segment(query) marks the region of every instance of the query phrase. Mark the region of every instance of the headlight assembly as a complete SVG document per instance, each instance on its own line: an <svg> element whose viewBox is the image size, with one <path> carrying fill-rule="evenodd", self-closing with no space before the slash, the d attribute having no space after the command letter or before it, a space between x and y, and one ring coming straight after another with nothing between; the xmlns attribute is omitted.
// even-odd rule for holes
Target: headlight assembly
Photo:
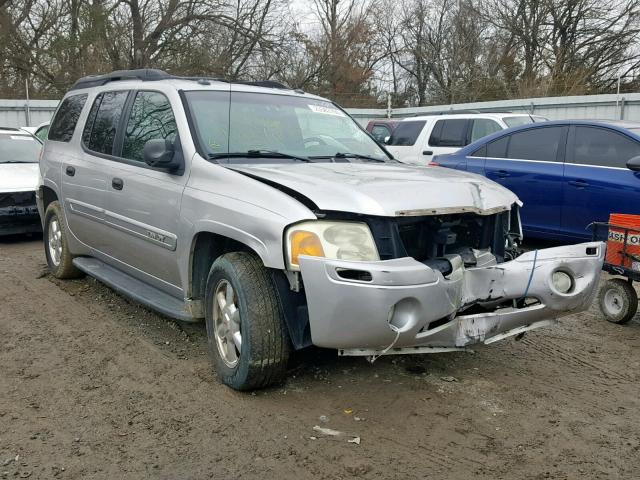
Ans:
<svg viewBox="0 0 640 480"><path fill-rule="evenodd" d="M304 255L352 261L376 261L380 259L370 230L366 224L357 222L339 221L334 222L318 220L305 222L292 226L287 230L285 238L287 250L287 257L288 265L291 270L299 270L298 256Z"/></svg>

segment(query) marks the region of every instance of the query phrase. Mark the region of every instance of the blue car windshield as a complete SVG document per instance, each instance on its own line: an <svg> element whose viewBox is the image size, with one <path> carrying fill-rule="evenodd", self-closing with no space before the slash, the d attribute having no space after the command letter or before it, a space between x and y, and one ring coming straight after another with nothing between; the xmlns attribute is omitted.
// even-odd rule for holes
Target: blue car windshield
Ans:
<svg viewBox="0 0 640 480"><path fill-rule="evenodd" d="M206 155L219 161L234 163L282 161L335 161L338 157L343 161L391 161L383 149L349 116L330 102L307 97L290 95L223 91L190 91L185 94L199 144ZM242 152L253 152L249 157L242 157Z"/></svg>

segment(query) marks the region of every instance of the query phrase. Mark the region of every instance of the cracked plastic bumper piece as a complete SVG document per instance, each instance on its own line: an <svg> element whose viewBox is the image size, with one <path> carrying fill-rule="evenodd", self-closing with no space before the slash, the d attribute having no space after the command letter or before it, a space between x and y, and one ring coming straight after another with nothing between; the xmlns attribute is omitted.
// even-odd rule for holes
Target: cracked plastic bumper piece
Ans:
<svg viewBox="0 0 640 480"><path fill-rule="evenodd" d="M314 257L300 257L300 267L307 299L312 341L317 346L349 351L355 355L359 351L380 351L393 344L394 349L432 347L456 349L479 343L489 343L544 325L562 316L588 309L596 293L606 248L600 241L528 252L509 262L474 268L465 268L460 261L451 260L454 269L447 277L412 258L404 258L375 262L353 262ZM571 280L570 288L564 294L554 285L553 276L558 271L568 274ZM534 305L517 308L513 304L525 297ZM465 314L465 310L478 304L482 306L482 313Z"/></svg>

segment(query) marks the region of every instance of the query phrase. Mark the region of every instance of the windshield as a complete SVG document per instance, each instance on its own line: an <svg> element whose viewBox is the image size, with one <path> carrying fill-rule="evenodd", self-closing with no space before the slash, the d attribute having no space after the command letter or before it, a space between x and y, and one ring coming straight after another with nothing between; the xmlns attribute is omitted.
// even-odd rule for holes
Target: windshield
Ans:
<svg viewBox="0 0 640 480"><path fill-rule="evenodd" d="M376 142L353 120L341 110L327 101L294 96L257 93L214 91L193 91L185 93L199 143L209 157L224 162L236 163L314 161L367 161L367 157L377 161L385 161L390 159ZM225 154L253 152L248 156L225 156Z"/></svg>
<svg viewBox="0 0 640 480"><path fill-rule="evenodd" d="M504 117L503 120L509 128L533 123L535 122L531 117L527 115L527 116Z"/></svg>
<svg viewBox="0 0 640 480"><path fill-rule="evenodd" d="M38 163L41 145L37 140L30 136L22 135L0 134L0 164L7 163Z"/></svg>

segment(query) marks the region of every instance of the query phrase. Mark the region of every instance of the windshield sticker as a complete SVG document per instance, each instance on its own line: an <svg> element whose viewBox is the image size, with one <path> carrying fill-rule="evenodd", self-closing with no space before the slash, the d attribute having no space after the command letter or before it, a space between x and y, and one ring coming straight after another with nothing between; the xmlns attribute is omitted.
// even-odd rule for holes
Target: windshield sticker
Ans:
<svg viewBox="0 0 640 480"><path fill-rule="evenodd" d="M319 113L336 116L343 117L346 115L341 111L339 109L325 106L317 105L308 105L309 108L313 111L317 113Z"/></svg>

